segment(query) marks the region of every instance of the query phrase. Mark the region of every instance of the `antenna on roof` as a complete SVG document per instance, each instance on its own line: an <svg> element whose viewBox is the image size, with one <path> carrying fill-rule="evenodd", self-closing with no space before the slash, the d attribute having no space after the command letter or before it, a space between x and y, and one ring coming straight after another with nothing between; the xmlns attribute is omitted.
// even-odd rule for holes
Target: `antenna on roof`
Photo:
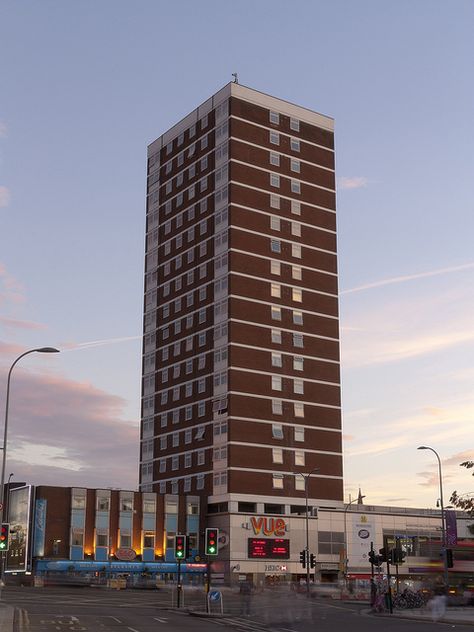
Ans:
<svg viewBox="0 0 474 632"><path fill-rule="evenodd" d="M238 78L238 74L236 73L232 73L232 75L234 78L234 83L238 84L239 83Z"/></svg>

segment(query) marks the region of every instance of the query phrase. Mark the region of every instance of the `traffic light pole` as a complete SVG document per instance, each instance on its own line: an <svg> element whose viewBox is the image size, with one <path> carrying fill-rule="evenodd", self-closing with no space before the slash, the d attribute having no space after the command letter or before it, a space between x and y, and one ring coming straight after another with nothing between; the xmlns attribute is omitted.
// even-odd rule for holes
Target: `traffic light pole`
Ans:
<svg viewBox="0 0 474 632"><path fill-rule="evenodd" d="M181 606L181 561L179 558L177 561L178 572L177 570L177 608L179 609Z"/></svg>
<svg viewBox="0 0 474 632"><path fill-rule="evenodd" d="M393 614L393 605L392 596L391 583L390 564L388 556L387 558L387 571L388 593L388 602L389 610L390 614Z"/></svg>

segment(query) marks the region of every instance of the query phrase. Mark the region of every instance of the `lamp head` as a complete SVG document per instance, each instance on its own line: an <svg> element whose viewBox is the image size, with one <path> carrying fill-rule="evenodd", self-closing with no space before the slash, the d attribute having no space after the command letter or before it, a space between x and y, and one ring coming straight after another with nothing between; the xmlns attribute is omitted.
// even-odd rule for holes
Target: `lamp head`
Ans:
<svg viewBox="0 0 474 632"><path fill-rule="evenodd" d="M52 347L43 347L35 350L36 352L45 353L56 353L60 352L60 350Z"/></svg>
<svg viewBox="0 0 474 632"><path fill-rule="evenodd" d="M429 447L425 446L420 446L416 448L419 450L423 450L430 449Z"/></svg>

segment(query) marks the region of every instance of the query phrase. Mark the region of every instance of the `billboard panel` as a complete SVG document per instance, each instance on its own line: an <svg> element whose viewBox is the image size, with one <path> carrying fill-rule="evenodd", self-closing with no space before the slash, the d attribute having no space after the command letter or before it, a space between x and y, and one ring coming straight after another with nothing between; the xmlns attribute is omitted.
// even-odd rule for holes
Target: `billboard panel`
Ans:
<svg viewBox="0 0 474 632"><path fill-rule="evenodd" d="M28 555L30 523L31 499L31 494L32 490L31 486L12 488L9 492L8 513L8 521L10 524L11 533L10 546L6 558L6 565L5 572L26 572L28 565Z"/></svg>

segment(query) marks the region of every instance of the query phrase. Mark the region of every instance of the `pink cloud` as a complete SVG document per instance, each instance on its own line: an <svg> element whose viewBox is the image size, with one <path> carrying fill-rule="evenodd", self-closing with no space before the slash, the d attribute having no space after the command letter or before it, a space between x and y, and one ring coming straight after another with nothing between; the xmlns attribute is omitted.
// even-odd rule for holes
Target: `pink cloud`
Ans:
<svg viewBox="0 0 474 632"><path fill-rule="evenodd" d="M30 321L25 321L13 319L2 317L0 317L0 324L7 328L14 329L39 330L47 329L46 325Z"/></svg>
<svg viewBox="0 0 474 632"><path fill-rule="evenodd" d="M46 484L85 485L95 487L123 487L133 489L138 486L139 433L138 422L139 410L135 421L122 418L126 403L122 398L99 390L91 384L75 382L57 375L38 375L19 369L12 384L9 417L8 470L15 473L15 479L36 484Z"/></svg>
<svg viewBox="0 0 474 632"><path fill-rule="evenodd" d="M338 189L353 189L362 188L366 187L369 181L366 177L358 176L351 177L342 177L338 178Z"/></svg>
<svg viewBox="0 0 474 632"><path fill-rule="evenodd" d="M24 289L20 283L7 271L4 265L0 262L0 303L2 302L19 303L25 301Z"/></svg>
<svg viewBox="0 0 474 632"><path fill-rule="evenodd" d="M0 355L10 355L15 356L19 355L25 351L25 347L12 343L7 343L0 341Z"/></svg>
<svg viewBox="0 0 474 632"><path fill-rule="evenodd" d="M9 189L5 186L0 185L0 208L7 207L10 201L10 193Z"/></svg>

